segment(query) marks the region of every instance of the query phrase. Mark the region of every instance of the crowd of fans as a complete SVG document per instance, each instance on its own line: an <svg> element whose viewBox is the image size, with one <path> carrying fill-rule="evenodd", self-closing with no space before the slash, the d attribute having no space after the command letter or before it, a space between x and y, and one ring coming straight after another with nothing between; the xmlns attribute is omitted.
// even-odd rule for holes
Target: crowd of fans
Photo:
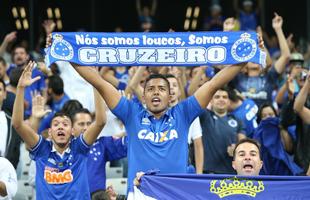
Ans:
<svg viewBox="0 0 310 200"><path fill-rule="evenodd" d="M255 63L248 63L234 79L216 91L202 114L193 121L189 129L187 142L189 148L187 173L203 174L213 173L220 174L234 174L235 171L231 164L236 143L245 138L255 138L261 145L261 153L263 164L260 174L269 175L310 175L310 111L309 85L310 77L309 69L310 55L310 48L305 52L300 52L298 46L293 42L292 35L285 36L282 27L285 20L275 12L271 23L275 36L268 36L259 25L258 18L260 5L257 4L255 9L252 1L244 0L240 10L236 2L237 18L224 18L220 4L215 4L210 7L210 15L204 20L203 31L217 31L254 30L263 36L266 46L264 50L267 54L266 69ZM82 133L87 144L91 145L88 155L88 169L89 189L93 199L105 198L109 199L124 198L116 195L112 187L107 187L105 181L105 164L109 161L113 164L124 167L124 177L127 177L127 139L125 125L110 111L111 103L103 100L93 86L84 80L68 62L59 61L48 68L42 61L44 56L41 49L29 52L25 44L13 44L18 36L15 31L5 35L0 47L0 136L0 156L7 158L16 170L18 180L23 162L20 155L35 147L40 138L51 138L50 128L56 113L62 112L72 120L73 137L80 138ZM126 98L144 105L145 84L149 76L163 75L170 83L170 99L169 106L172 108L185 99L195 94L199 88L216 76L225 66L209 66L173 67L169 66L155 67L138 67L134 66L102 67L97 70L100 77L108 82ZM35 137L34 141L25 141L26 147L15 129L20 128L21 124L16 125L16 118L12 127L13 103L18 97L21 85L20 77L24 77L25 71L29 69L29 61L35 61L32 65L32 78L40 76L40 80L24 85L24 97L18 108L22 113L19 119L29 125L40 137ZM151 7L143 7L138 0L137 7L142 31L152 31L155 25L156 0L153 0ZM17 192L8 185L4 193L1 188L2 178L0 172L0 196L8 196L8 200ZM44 38L55 30L55 24L51 21L45 21L43 25L45 32ZM101 128L91 137L97 137L93 142L86 133L93 127ZM34 160L39 159L42 154L31 151ZM14 180L14 175L9 176Z"/></svg>

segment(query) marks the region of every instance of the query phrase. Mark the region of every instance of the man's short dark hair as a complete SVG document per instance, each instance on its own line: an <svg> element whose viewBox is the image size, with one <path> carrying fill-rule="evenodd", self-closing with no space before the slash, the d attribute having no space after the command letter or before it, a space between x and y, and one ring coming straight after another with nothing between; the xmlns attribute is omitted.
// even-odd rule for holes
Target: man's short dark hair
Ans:
<svg viewBox="0 0 310 200"><path fill-rule="evenodd" d="M172 74L165 74L164 76L168 79L169 78L173 78L178 79Z"/></svg>
<svg viewBox="0 0 310 200"><path fill-rule="evenodd" d="M64 84L62 78L58 75L53 75L49 77L48 78L48 88L51 88L54 94L59 95L65 94L64 93Z"/></svg>
<svg viewBox="0 0 310 200"><path fill-rule="evenodd" d="M72 121L73 116L76 111L77 110L83 108L83 106L79 101L75 99L70 99L72 100L68 100L63 106L60 112L63 112L67 114L70 118Z"/></svg>
<svg viewBox="0 0 310 200"><path fill-rule="evenodd" d="M233 152L233 160L235 160L236 154L237 153L236 150L238 146L244 143L249 143L254 144L258 149L258 151L261 161L262 159L260 143L256 140L249 138L243 138L245 139L240 139L242 140L238 141Z"/></svg>
<svg viewBox="0 0 310 200"><path fill-rule="evenodd" d="M27 54L29 54L29 53L28 49L24 46L20 44L19 44L15 46L14 45L13 51L12 51L14 55L16 49L19 48L20 48L24 49Z"/></svg>
<svg viewBox="0 0 310 200"><path fill-rule="evenodd" d="M51 120L52 122L54 118L59 117L65 117L69 118L69 119L72 125L72 121L70 117L67 113L59 111L60 112L56 112L52 118Z"/></svg>
<svg viewBox="0 0 310 200"><path fill-rule="evenodd" d="M76 115L82 113L82 114L86 114L90 115L91 118L92 116L92 115L90 111L86 108L80 108L76 110L75 111L72 116L72 119L71 119L73 123L76 121Z"/></svg>
<svg viewBox="0 0 310 200"><path fill-rule="evenodd" d="M230 90L228 86L224 86L220 88L216 91L225 91L228 95L229 97L229 90Z"/></svg>
<svg viewBox="0 0 310 200"><path fill-rule="evenodd" d="M22 75L23 69L19 67L16 67L12 69L9 75L10 83L11 86L16 87L17 87L19 79L20 79L21 75Z"/></svg>
<svg viewBox="0 0 310 200"><path fill-rule="evenodd" d="M237 94L237 90L231 87L229 87L228 90L228 94L230 101L234 102L238 102L239 100L242 101L243 99Z"/></svg>
<svg viewBox="0 0 310 200"><path fill-rule="evenodd" d="M168 87L169 95L170 93L170 85L168 80L165 75L159 74L152 74L146 79L144 87L144 91L145 91L147 83L151 80L154 79L162 79L167 83Z"/></svg>

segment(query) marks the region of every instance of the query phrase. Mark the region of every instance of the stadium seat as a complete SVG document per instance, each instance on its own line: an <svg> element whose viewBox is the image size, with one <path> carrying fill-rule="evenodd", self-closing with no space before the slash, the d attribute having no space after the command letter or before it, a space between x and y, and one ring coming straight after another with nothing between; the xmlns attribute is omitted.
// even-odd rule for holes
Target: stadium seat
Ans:
<svg viewBox="0 0 310 200"><path fill-rule="evenodd" d="M109 161L108 163L107 161L106 168L106 176L107 180L109 178L122 178L123 176L123 168L121 167L110 167Z"/></svg>

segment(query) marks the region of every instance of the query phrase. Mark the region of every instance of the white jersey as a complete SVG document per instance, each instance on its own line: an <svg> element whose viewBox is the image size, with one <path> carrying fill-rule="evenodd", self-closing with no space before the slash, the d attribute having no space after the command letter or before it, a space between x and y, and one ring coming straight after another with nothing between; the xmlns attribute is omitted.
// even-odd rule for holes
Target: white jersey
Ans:
<svg viewBox="0 0 310 200"><path fill-rule="evenodd" d="M11 163L10 162L10 161L3 157L0 157L0 182L2 182L5 184L7 193L7 196L3 197L4 196L0 196L0 200L11 200L15 195L17 191L17 177L15 169Z"/></svg>

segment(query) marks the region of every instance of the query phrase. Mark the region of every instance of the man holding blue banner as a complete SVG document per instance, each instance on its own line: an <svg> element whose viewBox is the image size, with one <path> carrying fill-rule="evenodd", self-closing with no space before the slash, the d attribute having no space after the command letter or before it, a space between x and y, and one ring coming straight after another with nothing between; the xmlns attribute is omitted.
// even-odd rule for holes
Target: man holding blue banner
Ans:
<svg viewBox="0 0 310 200"><path fill-rule="evenodd" d="M292 199L296 200L309 199L310 197L309 187L310 177L278 176L258 176L263 163L261 159L260 146L257 141L250 139L243 139L238 142L234 151L234 160L232 164L233 168L237 171L238 176L226 175L211 175L161 174L155 175L152 173L138 173L135 182L136 187L134 189L134 200L175 199L181 200L194 199L198 199L219 200L224 198L229 200L250 199L264 200L268 199L283 200L288 200ZM139 182L141 178L141 183Z"/></svg>
<svg viewBox="0 0 310 200"><path fill-rule="evenodd" d="M96 88L101 95L112 112L124 123L128 136L128 162L129 166L128 173L128 181L129 191L133 191L133 181L138 171L146 171L152 169L160 170L160 173L186 173L188 149L187 142L187 136L189 127L193 120L203 112L215 92L234 78L246 64L247 60L240 59L241 64L237 64L227 67L215 75L212 80L204 84L196 91L194 95L188 98L169 109L170 89L168 80L163 75L152 75L146 80L144 88L144 99L146 104L146 108L121 96L117 89L105 80L101 78L95 70L91 67L84 66L87 59L92 59L94 65L98 65L101 63L94 60L98 59L102 59L102 52L91 52L91 48L83 47L79 50L88 49L87 57L83 57L84 61L80 61L76 59L69 60L76 70L82 77ZM112 52L103 54L110 59L115 57L109 55L116 55ZM244 56L247 53L252 53L251 58L254 56L255 51L245 52L253 47L250 47L245 50ZM68 53L74 57L75 51L64 52L64 54ZM260 38L260 47L263 46L263 42ZM238 52L237 59L243 55ZM102 50L99 46L95 51ZM51 48L55 47L54 40ZM157 65L163 65L159 62L156 62ZM256 45L255 40L252 45ZM235 44L237 49L239 44ZM116 56L121 56L121 52ZM170 55L165 54L165 58ZM160 52L157 51L159 57ZM113 60L109 64L111 65Z"/></svg>

